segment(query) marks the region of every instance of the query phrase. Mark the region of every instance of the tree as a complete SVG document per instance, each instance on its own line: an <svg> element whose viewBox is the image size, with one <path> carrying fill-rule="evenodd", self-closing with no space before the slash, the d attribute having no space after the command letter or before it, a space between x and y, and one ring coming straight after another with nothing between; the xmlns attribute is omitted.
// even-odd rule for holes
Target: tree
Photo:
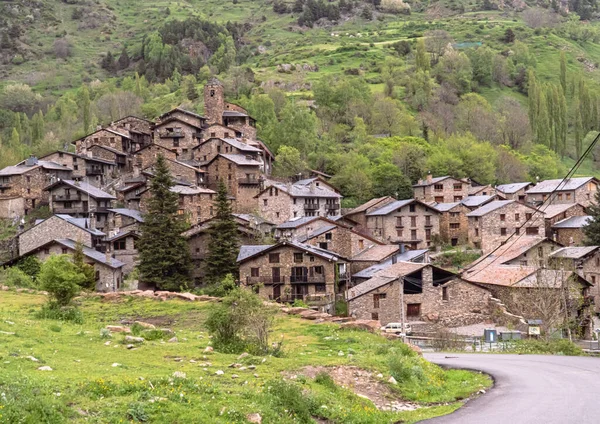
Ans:
<svg viewBox="0 0 600 424"><path fill-rule="evenodd" d="M113 54L109 51L104 57L101 62L101 67L106 70L110 73L112 73L116 72L117 68L115 60Z"/></svg>
<svg viewBox="0 0 600 424"><path fill-rule="evenodd" d="M413 195L412 185L409 179L402 173L398 167L390 163L382 163L374 168L373 173L373 195L377 197L392 196L398 199L410 199Z"/></svg>
<svg viewBox="0 0 600 424"><path fill-rule="evenodd" d="M123 47L122 51L119 57L117 62L118 68L119 70L123 70L128 68L130 64L130 59L128 55L126 47Z"/></svg>
<svg viewBox="0 0 600 424"><path fill-rule="evenodd" d="M196 85L197 81L194 75L186 75L183 79L183 91L187 99L192 101L197 99L199 96L198 91Z"/></svg>
<svg viewBox="0 0 600 424"><path fill-rule="evenodd" d="M515 35L512 29L511 28L507 28L502 39L501 39L504 43L508 44L512 43L515 39Z"/></svg>
<svg viewBox="0 0 600 424"><path fill-rule="evenodd" d="M274 166L274 175L278 177L292 177L302 173L308 168L306 162L302 159L300 151L294 147L282 145L278 150Z"/></svg>
<svg viewBox="0 0 600 424"><path fill-rule="evenodd" d="M63 38L60 38L55 40L54 45L54 50L56 57L62 59L66 59L71 53L70 49L70 45L67 39Z"/></svg>
<svg viewBox="0 0 600 424"><path fill-rule="evenodd" d="M150 181L150 198L148 202L148 211L144 216L144 221L141 225L142 234L139 241L140 275L140 280L145 283L150 283L163 290L179 290L186 287L190 280L190 268L191 260L188 246L186 241L181 234L187 227L182 215L178 215L178 195L170 190L173 184L171 176L164 157L160 153L154 166L154 175Z"/></svg>
<svg viewBox="0 0 600 424"><path fill-rule="evenodd" d="M41 288L48 292L50 302L59 307L68 306L74 297L80 292L80 288L84 284L86 277L71 260L70 256L66 255L53 255L42 264L38 277Z"/></svg>
<svg viewBox="0 0 600 424"><path fill-rule="evenodd" d="M437 63L446 50L449 44L450 44L454 41L448 32L444 30L433 30L425 32L425 44L427 51L431 53L431 61L433 65L437 64Z"/></svg>
<svg viewBox="0 0 600 424"><path fill-rule="evenodd" d="M90 97L88 88L84 85L81 91L81 106L83 117L83 128L84 134L89 134L91 125L91 116Z"/></svg>
<svg viewBox="0 0 600 424"><path fill-rule="evenodd" d="M85 276L85 280L81 281L79 284L82 289L86 289L92 291L94 291L96 287L95 271L94 266L90 265L85 262L84 250L84 246L82 242L77 241L75 245L75 249L72 260L78 271Z"/></svg>
<svg viewBox="0 0 600 424"><path fill-rule="evenodd" d="M211 224L209 231L208 251L206 256L205 265L205 272L207 280L212 283L217 283L224 279L228 274L237 275L237 257L239 248L237 224L232 214L232 208L228 198L227 187L221 179L219 182L216 201L216 215Z"/></svg>
<svg viewBox="0 0 600 424"><path fill-rule="evenodd" d="M566 63L566 59L565 52L561 50L560 55L560 82L563 92L563 93L566 97L567 94L567 76Z"/></svg>
<svg viewBox="0 0 600 424"><path fill-rule="evenodd" d="M416 47L416 52L415 56L416 66L417 70L424 71L428 71L431 67L431 62L426 50L425 42L422 38L417 40Z"/></svg>
<svg viewBox="0 0 600 424"><path fill-rule="evenodd" d="M33 144L37 144L43 139L45 132L45 126L44 117L40 109L33 117L31 125L32 127L32 140Z"/></svg>
<svg viewBox="0 0 600 424"><path fill-rule="evenodd" d="M383 98L376 101L374 105L373 122L373 126L376 133L381 133L389 136L400 135L400 128L401 112L395 101L389 98Z"/></svg>
<svg viewBox="0 0 600 424"><path fill-rule="evenodd" d="M589 213L587 214L591 216L591 220L589 220L587 225L583 227L583 231L585 236L585 241L586 245L600 245L600 191L597 191L594 198L595 202L590 205L587 209Z"/></svg>

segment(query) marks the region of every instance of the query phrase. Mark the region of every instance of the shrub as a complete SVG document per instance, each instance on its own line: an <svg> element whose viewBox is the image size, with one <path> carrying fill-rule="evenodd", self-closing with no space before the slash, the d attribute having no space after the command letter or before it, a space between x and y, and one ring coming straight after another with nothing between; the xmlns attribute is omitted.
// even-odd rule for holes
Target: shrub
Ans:
<svg viewBox="0 0 600 424"><path fill-rule="evenodd" d="M296 307L309 308L309 305L301 299L296 299L292 304L293 307Z"/></svg>
<svg viewBox="0 0 600 424"><path fill-rule="evenodd" d="M426 377L422 366L418 357L401 356L397 355L392 355L389 359L389 366L391 375L400 383L415 381L424 381Z"/></svg>
<svg viewBox="0 0 600 424"><path fill-rule="evenodd" d="M86 281L86 277L70 259L68 255L55 255L46 260L42 266L39 275L39 281L42 288L47 291L51 303L61 307L70 304L73 298L79 293L81 285Z"/></svg>
<svg viewBox="0 0 600 424"><path fill-rule="evenodd" d="M11 267L4 270L0 272L0 283L10 287L25 288L33 288L35 285L32 278L20 269L15 267Z"/></svg>
<svg viewBox="0 0 600 424"><path fill-rule="evenodd" d="M40 271L42 263L36 256L31 255L21 259L16 263L15 267L22 271L30 277L35 281Z"/></svg>
<svg viewBox="0 0 600 424"><path fill-rule="evenodd" d="M264 354L270 351L269 340L269 333L273 323L274 310L264 306L261 298L248 290L237 288L227 295L220 304L214 306L207 319L206 325L212 337L214 347L224 352L238 353L246 351L253 354Z"/></svg>
<svg viewBox="0 0 600 424"><path fill-rule="evenodd" d="M583 354L583 352L581 348L567 339L548 340L528 339L516 341L508 346L507 351L522 354L551 354L556 355L579 356Z"/></svg>
<svg viewBox="0 0 600 424"><path fill-rule="evenodd" d="M300 386L294 383L279 379L270 381L267 384L269 394L270 394L272 403L277 407L284 410L289 414L294 416L300 423L313 423L312 416L317 415L319 406L312 396L304 391Z"/></svg>
<svg viewBox="0 0 600 424"><path fill-rule="evenodd" d="M328 373L324 372L319 372L315 377L315 382L333 391L337 390L337 386L332 378Z"/></svg>
<svg viewBox="0 0 600 424"><path fill-rule="evenodd" d="M83 324L83 316L80 310L73 306L62 306L62 307L55 303L51 302L43 305L41 309L35 315L36 318L41 319L49 319L72 322L76 324Z"/></svg>
<svg viewBox="0 0 600 424"><path fill-rule="evenodd" d="M234 280L233 275L229 274L220 282L208 285L207 287L201 290L201 293L211 296L219 297L223 297L225 296L237 287Z"/></svg>

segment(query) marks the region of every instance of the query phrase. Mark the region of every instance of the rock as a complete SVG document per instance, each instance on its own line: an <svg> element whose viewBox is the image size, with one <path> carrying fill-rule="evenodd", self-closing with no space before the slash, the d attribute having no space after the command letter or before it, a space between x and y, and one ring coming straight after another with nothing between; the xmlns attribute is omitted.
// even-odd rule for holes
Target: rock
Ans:
<svg viewBox="0 0 600 424"><path fill-rule="evenodd" d="M168 328L160 328L160 332L161 331L166 334L175 334L173 330Z"/></svg>
<svg viewBox="0 0 600 424"><path fill-rule="evenodd" d="M205 353L212 353L214 350L212 346L208 346L202 351Z"/></svg>
<svg viewBox="0 0 600 424"><path fill-rule="evenodd" d="M37 369L40 371L53 371L53 369L49 366L42 366Z"/></svg>
<svg viewBox="0 0 600 424"><path fill-rule="evenodd" d="M222 375L225 373L221 370L218 370L214 373L217 375Z"/></svg>
<svg viewBox="0 0 600 424"><path fill-rule="evenodd" d="M240 360L249 356L250 356L250 354L246 352L243 353L236 359Z"/></svg>
<svg viewBox="0 0 600 424"><path fill-rule="evenodd" d="M122 365L118 363L114 363L110 366L114 367L118 367Z"/></svg>
<svg viewBox="0 0 600 424"><path fill-rule="evenodd" d="M256 378L259 378L259 375L255 373L255 374L252 375Z"/></svg>
<svg viewBox="0 0 600 424"><path fill-rule="evenodd" d="M146 340L145 339L141 337L129 336L125 336L125 341L132 343L142 343Z"/></svg>
<svg viewBox="0 0 600 424"><path fill-rule="evenodd" d="M243 365L238 363L237 363L233 363L228 366L230 368L239 368Z"/></svg>
<svg viewBox="0 0 600 424"><path fill-rule="evenodd" d="M365 330L371 332L378 332L381 327L380 321L374 320L357 320L355 321L347 322L340 324L340 328L350 329Z"/></svg>
<svg viewBox="0 0 600 424"><path fill-rule="evenodd" d="M27 359L29 359L34 362L38 362L40 361L36 358L32 356L26 356Z"/></svg>
<svg viewBox="0 0 600 424"><path fill-rule="evenodd" d="M388 380L389 383L396 385L398 384L396 380L392 375Z"/></svg>
<svg viewBox="0 0 600 424"><path fill-rule="evenodd" d="M15 335L15 333L13 332L0 331L0 334L9 335Z"/></svg>
<svg viewBox="0 0 600 424"><path fill-rule="evenodd" d="M257 368L256 367L255 365L249 365L248 368L249 370L253 370Z"/></svg>
<svg viewBox="0 0 600 424"><path fill-rule="evenodd" d="M178 342L178 338L176 337L174 337L170 339L167 341L170 343L176 343Z"/></svg>
<svg viewBox="0 0 600 424"><path fill-rule="evenodd" d="M7 320L4 322L9 325L15 325L15 323L11 321Z"/></svg>
<svg viewBox="0 0 600 424"><path fill-rule="evenodd" d="M130 328L125 326L120 326L110 325L105 328L111 332L120 332L131 333L131 329Z"/></svg>
<svg viewBox="0 0 600 424"><path fill-rule="evenodd" d="M140 321L135 321L134 324L136 324L144 328L149 329L154 329L156 328L155 325L148 323Z"/></svg>
<svg viewBox="0 0 600 424"><path fill-rule="evenodd" d="M383 378L383 374L380 373L375 376L378 378Z"/></svg>
<svg viewBox="0 0 600 424"><path fill-rule="evenodd" d="M343 351L339 351L338 354L338 356L344 356L344 352Z"/></svg>
<svg viewBox="0 0 600 424"><path fill-rule="evenodd" d="M258 413L254 413L252 414L248 414L246 417L247 421L250 423L257 424L261 424L262 422L262 418L260 414Z"/></svg>
<svg viewBox="0 0 600 424"><path fill-rule="evenodd" d="M186 372L176 371L171 375L175 378L185 379L186 377Z"/></svg>
<svg viewBox="0 0 600 424"><path fill-rule="evenodd" d="M232 374L231 378L234 379L236 379L240 377L236 374Z"/></svg>
<svg viewBox="0 0 600 424"><path fill-rule="evenodd" d="M129 344L125 347L130 350L135 348L135 345L131 344Z"/></svg>
<svg viewBox="0 0 600 424"><path fill-rule="evenodd" d="M175 293L175 297L183 300L194 301L196 300L196 296L190 293Z"/></svg>
<svg viewBox="0 0 600 424"><path fill-rule="evenodd" d="M104 343L105 346L109 346L111 343L111 341L108 341Z"/></svg>
<svg viewBox="0 0 600 424"><path fill-rule="evenodd" d="M421 348L415 345L408 343L407 342L407 346L412 350L418 354L419 356L423 356Z"/></svg>
<svg viewBox="0 0 600 424"><path fill-rule="evenodd" d="M291 314L298 314L304 311L305 311L309 310L307 308L299 307L292 307L287 309L286 313Z"/></svg>

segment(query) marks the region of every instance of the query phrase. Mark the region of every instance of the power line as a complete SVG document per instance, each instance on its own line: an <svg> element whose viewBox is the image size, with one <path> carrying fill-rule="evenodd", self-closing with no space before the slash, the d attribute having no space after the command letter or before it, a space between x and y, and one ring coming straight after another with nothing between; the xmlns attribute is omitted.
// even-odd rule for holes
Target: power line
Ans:
<svg viewBox="0 0 600 424"><path fill-rule="evenodd" d="M566 186L566 182L573 176L586 157L592 150L600 139L600 131L598 134L590 144L586 150L576 162L557 186L552 190L550 194L542 203L539 207L535 208L535 212L533 212L529 218L526 218L525 222L512 233L506 240L493 250L486 256L489 257L501 248L507 246L507 242L512 239L515 235L517 236L507 248L506 250L514 245L524 234L521 230L532 220L537 213L544 212L547 207L551 204L554 197L559 188ZM482 267L473 274L469 276L470 279L497 261L501 257L496 257L490 262Z"/></svg>

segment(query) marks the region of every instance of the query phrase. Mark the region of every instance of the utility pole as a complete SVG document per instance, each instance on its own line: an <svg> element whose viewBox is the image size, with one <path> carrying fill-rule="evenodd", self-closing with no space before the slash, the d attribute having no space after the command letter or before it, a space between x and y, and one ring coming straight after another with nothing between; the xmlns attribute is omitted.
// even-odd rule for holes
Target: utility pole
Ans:
<svg viewBox="0 0 600 424"><path fill-rule="evenodd" d="M561 290L563 294L564 315L567 332L569 340L572 342L572 337L571 330L569 324L569 319L567 297L568 289L568 285L565 284L564 273L564 265L561 264L560 274L561 286Z"/></svg>
<svg viewBox="0 0 600 424"><path fill-rule="evenodd" d="M400 289L400 309L401 319L402 333L401 331L402 337L402 342L406 342L405 320L405 316L404 295L404 277L400 277L399 279Z"/></svg>

